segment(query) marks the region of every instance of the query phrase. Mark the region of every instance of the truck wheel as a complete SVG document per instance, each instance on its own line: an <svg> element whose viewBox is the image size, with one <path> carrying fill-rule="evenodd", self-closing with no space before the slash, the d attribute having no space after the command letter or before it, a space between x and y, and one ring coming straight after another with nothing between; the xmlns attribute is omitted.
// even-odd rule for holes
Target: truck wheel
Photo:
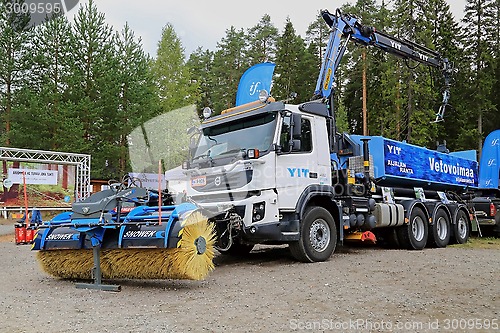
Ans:
<svg viewBox="0 0 500 333"><path fill-rule="evenodd" d="M325 209L321 207L311 207L305 213L300 228L300 238L298 241L290 243L290 250L293 257L298 260L304 262L318 262L327 260L335 250L337 241L337 233L335 221L329 212Z"/></svg>
<svg viewBox="0 0 500 333"><path fill-rule="evenodd" d="M496 238L500 238L500 212L499 210L495 216L495 225L493 230L494 232L494 237Z"/></svg>
<svg viewBox="0 0 500 333"><path fill-rule="evenodd" d="M467 214L462 210L460 210L457 215L457 218L455 223L453 226L453 241L458 244L463 244L467 242L470 235L470 228L469 221L467 217Z"/></svg>
<svg viewBox="0 0 500 333"><path fill-rule="evenodd" d="M373 232L375 233L377 240L377 244L384 248L389 249L399 249L400 247L397 235L395 228L380 228L380 230L376 228Z"/></svg>
<svg viewBox="0 0 500 333"><path fill-rule="evenodd" d="M411 250L420 250L424 248L427 242L428 236L428 224L426 216L420 207L414 207L410 215L409 223L398 228L397 232L398 236L399 243L401 246Z"/></svg>
<svg viewBox="0 0 500 333"><path fill-rule="evenodd" d="M442 248L447 246L450 240L451 234L451 225L450 220L448 216L444 210L439 209L432 224L430 227L429 240L431 246L435 247Z"/></svg>
<svg viewBox="0 0 500 333"><path fill-rule="evenodd" d="M228 250L224 251L219 250L220 253L224 255L239 256L244 256L250 253L254 246L253 244L243 244L241 243L237 240L236 239Z"/></svg>

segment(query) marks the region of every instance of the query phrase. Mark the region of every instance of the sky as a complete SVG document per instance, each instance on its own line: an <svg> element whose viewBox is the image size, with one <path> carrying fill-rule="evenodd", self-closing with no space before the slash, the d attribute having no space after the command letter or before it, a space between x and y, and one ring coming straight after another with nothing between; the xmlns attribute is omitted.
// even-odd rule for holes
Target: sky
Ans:
<svg viewBox="0 0 500 333"><path fill-rule="evenodd" d="M172 24L185 49L186 58L200 46L204 49L215 50L218 42L226 35L226 30L233 26L237 29L242 28L246 30L256 25L265 14L269 14L274 25L282 32L287 17L289 17L297 33L304 38L308 25L313 22L321 9L328 9L331 13L347 1L303 0L282 1L262 0L241 1L229 0L145 0L141 1L133 0L96 0L95 3L100 12L105 14L107 23L113 26L116 31L120 31L127 22L136 35L141 38L144 50L152 56L156 56L157 44L161 37L162 28L168 23ZM456 19L462 19L466 0L447 0ZM72 18L78 9L74 9L67 14ZM80 5L89 1L81 0Z"/></svg>

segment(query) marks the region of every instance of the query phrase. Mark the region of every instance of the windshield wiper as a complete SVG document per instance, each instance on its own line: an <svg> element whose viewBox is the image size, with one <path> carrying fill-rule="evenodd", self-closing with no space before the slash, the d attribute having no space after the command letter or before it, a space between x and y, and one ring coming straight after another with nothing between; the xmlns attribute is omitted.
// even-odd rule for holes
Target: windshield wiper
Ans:
<svg viewBox="0 0 500 333"><path fill-rule="evenodd" d="M241 148L237 148L239 149L233 149L223 152L216 156L219 156L229 154L237 153L242 152L244 154L246 150L247 149Z"/></svg>
<svg viewBox="0 0 500 333"><path fill-rule="evenodd" d="M209 149L206 154L199 155L192 158L193 163L196 160L204 158L208 158L209 164L211 167L213 164L213 159L210 155L211 151Z"/></svg>

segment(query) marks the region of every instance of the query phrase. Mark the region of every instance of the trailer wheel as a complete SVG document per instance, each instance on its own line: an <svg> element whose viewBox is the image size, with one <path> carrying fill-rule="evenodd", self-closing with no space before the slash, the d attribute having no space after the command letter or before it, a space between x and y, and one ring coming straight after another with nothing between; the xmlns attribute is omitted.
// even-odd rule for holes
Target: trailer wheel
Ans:
<svg viewBox="0 0 500 333"><path fill-rule="evenodd" d="M321 207L311 207L305 213L300 228L300 238L298 241L290 243L290 250L293 257L298 260L304 262L318 262L327 260L335 250L337 241L337 233L335 221L329 212L325 209Z"/></svg>
<svg viewBox="0 0 500 333"><path fill-rule="evenodd" d="M436 214L435 218L431 226L431 229L429 234L429 238L430 244L434 247L442 248L447 246L450 240L451 234L451 225L449 217L443 209L439 209Z"/></svg>
<svg viewBox="0 0 500 333"><path fill-rule="evenodd" d="M428 225L426 216L420 207L415 207L411 212L410 216L409 223L398 228L397 232L398 236L399 243L402 247L406 247L408 249L420 250L424 248L427 242L428 236Z"/></svg>
<svg viewBox="0 0 500 333"><path fill-rule="evenodd" d="M494 232L494 237L496 238L500 238L500 212L499 210L495 216L495 225L493 230Z"/></svg>
<svg viewBox="0 0 500 333"><path fill-rule="evenodd" d="M458 244L463 244L467 242L469 238L470 234L470 227L468 218L466 213L462 210L460 210L457 214L457 218L454 225L453 226L453 241Z"/></svg>

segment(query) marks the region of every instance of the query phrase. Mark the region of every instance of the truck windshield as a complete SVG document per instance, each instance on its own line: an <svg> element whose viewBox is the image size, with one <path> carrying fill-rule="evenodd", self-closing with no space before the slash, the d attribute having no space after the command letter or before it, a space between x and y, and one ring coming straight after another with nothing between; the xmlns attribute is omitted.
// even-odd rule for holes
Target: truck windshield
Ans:
<svg viewBox="0 0 500 333"><path fill-rule="evenodd" d="M242 159L247 149L258 149L261 153L269 150L272 146L276 125L276 113L266 113L256 117L241 119L205 128L201 134L197 147L192 158L193 162L210 160L211 161L218 158L240 156Z"/></svg>

